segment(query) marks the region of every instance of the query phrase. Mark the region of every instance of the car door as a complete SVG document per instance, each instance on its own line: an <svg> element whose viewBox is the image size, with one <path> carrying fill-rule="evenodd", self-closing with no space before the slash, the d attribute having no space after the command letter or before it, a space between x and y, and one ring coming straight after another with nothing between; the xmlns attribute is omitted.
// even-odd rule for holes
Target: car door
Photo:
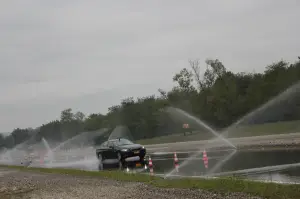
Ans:
<svg viewBox="0 0 300 199"><path fill-rule="evenodd" d="M108 142L109 153L108 151L110 159L117 159L117 152L114 142Z"/></svg>
<svg viewBox="0 0 300 199"><path fill-rule="evenodd" d="M109 153L109 149L110 150L108 147L108 142L107 141L105 142L101 145L100 149L102 156L103 159L109 159L109 155L108 157Z"/></svg>

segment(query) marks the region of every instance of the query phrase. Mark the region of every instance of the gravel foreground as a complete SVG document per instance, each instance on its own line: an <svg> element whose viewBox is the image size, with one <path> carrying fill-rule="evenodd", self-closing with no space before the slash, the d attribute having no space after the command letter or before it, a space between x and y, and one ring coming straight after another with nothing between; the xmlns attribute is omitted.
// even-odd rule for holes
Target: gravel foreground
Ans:
<svg viewBox="0 0 300 199"><path fill-rule="evenodd" d="M37 199L94 199L98 198L107 199L133 199L137 198L150 199L156 198L157 199L181 199L185 198L192 199L247 199L259 199L259 197L252 197L243 193L233 193L223 194L209 192L200 190L180 189L170 189L158 188L141 183L129 182L121 182L105 179L89 177L81 177L65 175L33 172L27 172L9 169L0 169L0 198L3 199L30 199L28 198Z"/></svg>

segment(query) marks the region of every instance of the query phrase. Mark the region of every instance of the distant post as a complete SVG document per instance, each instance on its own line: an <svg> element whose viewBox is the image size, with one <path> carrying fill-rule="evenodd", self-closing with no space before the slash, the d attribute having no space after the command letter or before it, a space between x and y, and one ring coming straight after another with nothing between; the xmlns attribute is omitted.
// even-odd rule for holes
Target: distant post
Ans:
<svg viewBox="0 0 300 199"><path fill-rule="evenodd" d="M184 123L183 126L184 132L184 136L188 133L189 125L188 123Z"/></svg>

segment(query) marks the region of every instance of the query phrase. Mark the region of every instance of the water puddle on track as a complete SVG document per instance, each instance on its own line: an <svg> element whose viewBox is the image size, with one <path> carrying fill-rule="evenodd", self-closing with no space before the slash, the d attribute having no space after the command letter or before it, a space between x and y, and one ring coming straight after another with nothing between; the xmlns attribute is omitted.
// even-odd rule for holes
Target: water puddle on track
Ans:
<svg viewBox="0 0 300 199"><path fill-rule="evenodd" d="M293 149L287 150L264 150L250 151L248 150L236 151L228 161L221 162L233 152L229 150L217 151L207 151L208 161L208 168L205 168L201 152L198 157L190 158L192 154L191 153L179 152L177 154L179 165L186 160L189 159L188 163L179 168L179 172L172 173L172 175L188 177L203 176L210 174L211 170L215 170L211 174L211 176L222 176L222 172L225 175L233 175L254 180L290 183L300 183L300 150ZM83 153L65 154L56 153L55 156L56 161L51 163L47 162L41 163L39 159L35 159L32 163L31 167L43 167L70 168L95 171L98 171L98 163L92 152L87 154L85 151ZM150 153L154 168L154 173L158 175L164 176L174 169L174 153ZM14 162L13 165L20 165L20 160ZM145 171L138 171L144 173L149 173L149 169ZM5 170L2 173L0 169L0 176L5 174Z"/></svg>
<svg viewBox="0 0 300 199"><path fill-rule="evenodd" d="M300 150L271 150L249 151L246 150L242 151L238 151L232 155L230 159L220 164L220 162L230 155L231 151L217 151L207 152L209 168L205 168L201 153L199 157L191 158L187 164L179 168L179 172L173 172L172 175L178 175L186 177L201 176L211 174L212 177L215 174L220 174L219 177L223 173L227 175L233 175L246 178L253 180L267 181L287 183L300 183ZM152 157L154 168L154 172L158 174L167 174L174 169L174 154L156 155L155 154L150 157ZM177 154L179 165L188 158L190 154L179 153ZM213 167L214 172L210 173Z"/></svg>

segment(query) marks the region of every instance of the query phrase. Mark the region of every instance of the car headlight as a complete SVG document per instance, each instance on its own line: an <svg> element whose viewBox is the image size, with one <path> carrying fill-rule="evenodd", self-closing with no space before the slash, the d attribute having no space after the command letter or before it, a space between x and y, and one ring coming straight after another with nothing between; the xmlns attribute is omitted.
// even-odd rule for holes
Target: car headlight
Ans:
<svg viewBox="0 0 300 199"><path fill-rule="evenodd" d="M123 149L120 151L125 152L129 151L127 150L129 149Z"/></svg>
<svg viewBox="0 0 300 199"><path fill-rule="evenodd" d="M145 149L144 145L143 147L142 145L142 149Z"/></svg>

